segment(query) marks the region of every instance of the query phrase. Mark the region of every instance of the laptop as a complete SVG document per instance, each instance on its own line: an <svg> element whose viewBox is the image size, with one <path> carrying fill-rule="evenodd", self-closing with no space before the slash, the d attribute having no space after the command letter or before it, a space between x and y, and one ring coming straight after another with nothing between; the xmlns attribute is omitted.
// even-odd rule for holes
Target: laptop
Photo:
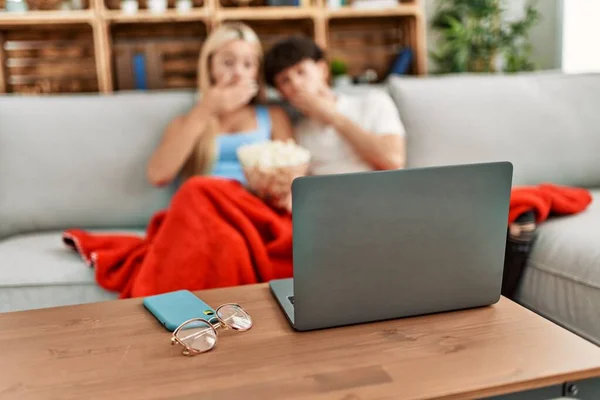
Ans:
<svg viewBox="0 0 600 400"><path fill-rule="evenodd" d="M500 299L513 167L509 162L484 163L305 177L297 178L292 184L293 218L293 278L270 281L270 288L292 326L298 331L305 331L492 305Z"/></svg>

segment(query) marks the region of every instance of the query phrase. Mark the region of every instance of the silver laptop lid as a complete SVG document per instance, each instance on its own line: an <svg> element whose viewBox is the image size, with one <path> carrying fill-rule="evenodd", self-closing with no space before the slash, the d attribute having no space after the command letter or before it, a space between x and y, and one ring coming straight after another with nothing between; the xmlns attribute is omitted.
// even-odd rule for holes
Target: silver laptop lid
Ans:
<svg viewBox="0 0 600 400"><path fill-rule="evenodd" d="M482 306L495 303L500 296L512 176L512 164L508 162L487 163L298 178L293 183L293 213L295 326L299 331Z"/></svg>

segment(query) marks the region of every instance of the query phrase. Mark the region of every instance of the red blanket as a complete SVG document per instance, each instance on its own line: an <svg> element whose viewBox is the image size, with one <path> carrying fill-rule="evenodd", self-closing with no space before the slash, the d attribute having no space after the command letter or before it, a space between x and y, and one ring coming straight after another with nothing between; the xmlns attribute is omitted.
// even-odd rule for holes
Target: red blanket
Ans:
<svg viewBox="0 0 600 400"><path fill-rule="evenodd" d="M195 290L254 283L292 276L292 227L290 214L276 212L246 190L238 182L204 177L197 177L188 180L175 194L168 209L157 213L151 220L144 238L128 235L92 234L76 229L66 230L63 235L64 242L74 247L86 262L95 269L97 283L107 290L120 292L120 298L139 297L182 289Z"/></svg>
<svg viewBox="0 0 600 400"><path fill-rule="evenodd" d="M536 214L536 219L537 223L545 221L551 214L558 215L574 214L585 210L592 200L591 193L587 190L582 188L568 187L549 184L542 184L537 186L515 187L511 193L509 217L509 223L513 222L520 215L528 211L533 210Z"/></svg>
<svg viewBox="0 0 600 400"><path fill-rule="evenodd" d="M119 292L121 298L144 296L182 289L196 290L254 283L292 276L292 227L290 214L276 212L235 182L205 177L195 177L187 181L174 196L168 209L157 213L151 220L144 238L129 235L93 234L77 229L66 230L63 235L64 242L73 247L95 271L98 284L107 290ZM513 188L510 204L509 222L514 221L522 212L535 210L538 222L545 220L551 212L558 214L569 214L581 211L592 201L588 190L546 184L534 187Z"/></svg>

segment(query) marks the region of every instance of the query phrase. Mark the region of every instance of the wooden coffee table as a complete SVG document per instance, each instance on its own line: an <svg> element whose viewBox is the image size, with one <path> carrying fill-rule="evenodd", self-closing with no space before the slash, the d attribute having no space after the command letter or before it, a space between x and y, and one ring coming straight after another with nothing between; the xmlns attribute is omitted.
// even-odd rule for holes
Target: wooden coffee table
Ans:
<svg viewBox="0 0 600 400"><path fill-rule="evenodd" d="M198 292L200 297L215 307L225 302L240 302L253 317L255 325L249 332L220 331L219 343L213 351L193 357L181 356L181 348L170 344L171 335L143 308L140 298L50 309L0 314L0 399L7 399L307 399L463 399L506 395L500 398L548 399L575 392L580 399L600 399L600 348L504 298L494 306L471 310L300 333L291 328L265 284Z"/></svg>

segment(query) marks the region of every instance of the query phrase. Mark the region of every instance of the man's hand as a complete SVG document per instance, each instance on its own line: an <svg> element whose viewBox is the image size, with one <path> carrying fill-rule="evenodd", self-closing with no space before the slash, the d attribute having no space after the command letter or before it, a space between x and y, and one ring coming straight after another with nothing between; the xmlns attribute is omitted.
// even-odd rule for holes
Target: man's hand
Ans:
<svg viewBox="0 0 600 400"><path fill-rule="evenodd" d="M329 91L323 90L315 94L305 91L301 91L295 94L294 97L290 99L290 103L307 117L327 125L333 124L338 114L335 103L335 95Z"/></svg>

